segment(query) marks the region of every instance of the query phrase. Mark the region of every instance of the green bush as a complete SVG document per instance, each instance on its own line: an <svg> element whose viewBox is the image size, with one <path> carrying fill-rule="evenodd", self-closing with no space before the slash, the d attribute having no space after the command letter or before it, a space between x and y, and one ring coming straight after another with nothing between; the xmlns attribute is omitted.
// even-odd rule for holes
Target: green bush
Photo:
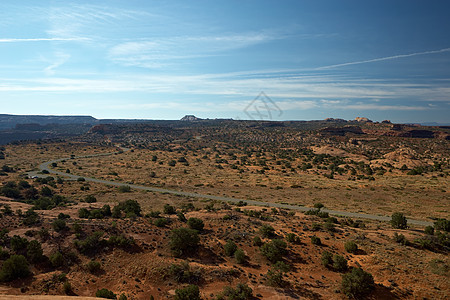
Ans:
<svg viewBox="0 0 450 300"><path fill-rule="evenodd" d="M21 255L13 255L4 262L0 271L0 281L5 282L20 278L28 277L31 273L29 269L29 265L25 257Z"/></svg>
<svg viewBox="0 0 450 300"><path fill-rule="evenodd" d="M78 212L79 218L90 218L90 212L89 210L85 208L80 208Z"/></svg>
<svg viewBox="0 0 450 300"><path fill-rule="evenodd" d="M116 295L111 291L105 288L103 288L99 290L98 289L95 295L96 297L103 298L112 299L116 299Z"/></svg>
<svg viewBox="0 0 450 300"><path fill-rule="evenodd" d="M53 267L57 268L63 266L65 261L63 255L59 252L58 251L49 256L50 263L51 263Z"/></svg>
<svg viewBox="0 0 450 300"><path fill-rule="evenodd" d="M42 244L35 240L34 240L30 242L29 243L27 247L27 257L31 263L36 263L42 260L43 256L43 251L41 245Z"/></svg>
<svg viewBox="0 0 450 300"><path fill-rule="evenodd" d="M168 214L171 215L176 213L176 211L174 207L168 204L165 204L164 207L164 214Z"/></svg>
<svg viewBox="0 0 450 300"><path fill-rule="evenodd" d="M13 252L19 254L25 254L28 244L29 243L27 239L19 236L18 235L14 235L10 240L10 247L12 251Z"/></svg>
<svg viewBox="0 0 450 300"><path fill-rule="evenodd" d="M312 236L311 239L311 243L315 245L322 245L320 238L316 236Z"/></svg>
<svg viewBox="0 0 450 300"><path fill-rule="evenodd" d="M177 215L177 216L179 220L179 221L183 222L187 222L187 220L185 216L182 212L178 212Z"/></svg>
<svg viewBox="0 0 450 300"><path fill-rule="evenodd" d="M87 203L93 203L97 202L97 200L95 196L91 195L87 195L84 200Z"/></svg>
<svg viewBox="0 0 450 300"><path fill-rule="evenodd" d="M347 260L343 256L335 254L333 257L333 267L336 271L343 272L347 270L348 269L348 265Z"/></svg>
<svg viewBox="0 0 450 300"><path fill-rule="evenodd" d="M200 219L198 218L189 218L187 222L187 225L192 229L200 231L200 232L203 231L204 226L204 222Z"/></svg>
<svg viewBox="0 0 450 300"><path fill-rule="evenodd" d="M179 228L177 229L173 229L171 232L170 240L169 244L171 249L176 256L183 255L189 251L194 250L198 247L200 240L197 231L192 229L186 228Z"/></svg>
<svg viewBox="0 0 450 300"><path fill-rule="evenodd" d="M228 240L226 244L224 246L224 250L226 255L229 256L233 256L237 249L237 245L231 240Z"/></svg>
<svg viewBox="0 0 450 300"><path fill-rule="evenodd" d="M153 221L153 224L158 227L162 227L166 226L169 223L167 219L165 218L158 218Z"/></svg>
<svg viewBox="0 0 450 300"><path fill-rule="evenodd" d="M136 216L141 216L141 209L140 205L137 201L133 200L128 200L124 202L121 202L113 208L112 217L117 218L121 217L121 213L124 212L127 217Z"/></svg>
<svg viewBox="0 0 450 300"><path fill-rule="evenodd" d="M391 220L391 224L393 228L400 229L405 229L408 227L407 224L407 220L405 216L402 213L396 212L392 214Z"/></svg>
<svg viewBox="0 0 450 300"><path fill-rule="evenodd" d="M300 243L300 239L296 234L292 233L288 233L286 236L286 240L291 243L295 243L296 244Z"/></svg>
<svg viewBox="0 0 450 300"><path fill-rule="evenodd" d="M259 231L263 237L270 238L275 236L275 230L272 226L268 225L264 224L266 225L261 226L259 230Z"/></svg>
<svg viewBox="0 0 450 300"><path fill-rule="evenodd" d="M199 287L196 285L191 284L187 286L187 287L175 290L175 299L178 300L200 300L200 294Z"/></svg>
<svg viewBox="0 0 450 300"><path fill-rule="evenodd" d="M131 187L126 185L127 186L119 186L119 189L118 187L119 192L123 193L127 193L131 192Z"/></svg>
<svg viewBox="0 0 450 300"><path fill-rule="evenodd" d="M450 232L450 220L443 219L439 219L434 223L435 225L435 229L438 230L442 230L448 232Z"/></svg>
<svg viewBox="0 0 450 300"><path fill-rule="evenodd" d="M275 287L279 287L283 285L284 282L283 277L283 272L274 270L269 270L266 275L267 280L268 284Z"/></svg>
<svg viewBox="0 0 450 300"><path fill-rule="evenodd" d="M432 226L426 226L424 232L426 233L424 234L430 235L434 235L434 227Z"/></svg>
<svg viewBox="0 0 450 300"><path fill-rule="evenodd" d="M270 262L274 263L282 259L283 256L286 252L287 245L284 241L279 239L275 239L265 244L260 248L261 250L262 255L266 257Z"/></svg>
<svg viewBox="0 0 450 300"><path fill-rule="evenodd" d="M66 222L64 220L60 219L56 219L52 224L53 229L57 232L63 231L63 230L67 229Z"/></svg>
<svg viewBox="0 0 450 300"><path fill-rule="evenodd" d="M101 266L100 262L92 260L86 266L86 267L90 273L94 274L99 272L101 270Z"/></svg>
<svg viewBox="0 0 450 300"><path fill-rule="evenodd" d="M67 282L64 282L63 286L63 290L66 295L69 295L73 293L72 286L69 281L65 281Z"/></svg>
<svg viewBox="0 0 450 300"><path fill-rule="evenodd" d="M232 300L242 300L253 299L253 291L247 284L243 284L239 283L234 290L232 287L225 287L223 292L221 293L217 296L217 300L225 300L223 299Z"/></svg>
<svg viewBox="0 0 450 300"><path fill-rule="evenodd" d="M403 234L399 234L396 232L395 231L393 238L394 241L403 245L407 245L408 243L407 239L406 238Z"/></svg>
<svg viewBox="0 0 450 300"><path fill-rule="evenodd" d="M330 252L326 251L325 251L322 253L321 260L322 265L326 267L326 268L330 268L332 266L333 262L333 256Z"/></svg>
<svg viewBox="0 0 450 300"><path fill-rule="evenodd" d="M354 254L358 251L358 247L356 243L353 241L347 241L344 246L345 250L349 253L353 253Z"/></svg>
<svg viewBox="0 0 450 300"><path fill-rule="evenodd" d="M359 299L363 299L367 295L375 288L373 277L370 273L366 272L360 268L353 268L351 272L343 275L341 285L341 289L343 293L347 296L351 298Z"/></svg>
<svg viewBox="0 0 450 300"><path fill-rule="evenodd" d="M253 239L253 245L257 246L259 247L263 245L263 243L260 237L259 236L255 236Z"/></svg>
<svg viewBox="0 0 450 300"><path fill-rule="evenodd" d="M234 256L236 260L237 263L240 264L245 264L247 260L246 256L243 250L239 249L235 251Z"/></svg>

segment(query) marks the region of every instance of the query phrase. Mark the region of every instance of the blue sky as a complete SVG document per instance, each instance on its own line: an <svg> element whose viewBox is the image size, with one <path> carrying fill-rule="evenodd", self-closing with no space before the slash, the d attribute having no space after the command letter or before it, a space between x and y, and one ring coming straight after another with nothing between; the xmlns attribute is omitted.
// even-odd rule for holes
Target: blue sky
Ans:
<svg viewBox="0 0 450 300"><path fill-rule="evenodd" d="M178 119L187 114L208 118L269 118L267 108L271 109L270 118L277 120L307 120L331 117L349 119L361 116L380 121L386 119L396 122L450 122L450 17L450 1L373 1L194 1L107 0L93 1L0 0L0 113L33 114L91 115L98 118ZM271 100L251 102L262 90Z"/></svg>

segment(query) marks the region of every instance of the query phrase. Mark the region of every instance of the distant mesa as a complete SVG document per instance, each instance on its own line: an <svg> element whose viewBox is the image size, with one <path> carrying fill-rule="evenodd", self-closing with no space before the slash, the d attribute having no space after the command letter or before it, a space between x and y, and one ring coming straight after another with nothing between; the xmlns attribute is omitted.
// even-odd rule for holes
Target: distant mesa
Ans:
<svg viewBox="0 0 450 300"><path fill-rule="evenodd" d="M184 117L179 120L184 121L195 121L202 120L202 119L197 117L193 115L185 115Z"/></svg>
<svg viewBox="0 0 450 300"><path fill-rule="evenodd" d="M384 120L380 123L385 124L391 124L391 121L389 120Z"/></svg>
<svg viewBox="0 0 450 300"><path fill-rule="evenodd" d="M327 118L323 121L330 122L336 122L340 123L347 122L346 120L338 118Z"/></svg>
<svg viewBox="0 0 450 300"><path fill-rule="evenodd" d="M356 117L355 120L357 122L365 123L370 122L371 122L373 121L365 117Z"/></svg>

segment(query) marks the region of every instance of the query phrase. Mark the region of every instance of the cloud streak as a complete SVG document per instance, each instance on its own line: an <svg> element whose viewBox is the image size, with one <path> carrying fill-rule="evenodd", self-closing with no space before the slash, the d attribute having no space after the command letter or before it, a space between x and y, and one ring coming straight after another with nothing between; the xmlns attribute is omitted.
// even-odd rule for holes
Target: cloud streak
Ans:
<svg viewBox="0 0 450 300"><path fill-rule="evenodd" d="M63 41L87 41L91 40L89 38L81 37L73 37L69 38L6 38L0 39L0 43L15 43L34 42L44 42Z"/></svg>
<svg viewBox="0 0 450 300"><path fill-rule="evenodd" d="M435 50L405 54L398 55L385 57L359 61L345 63L337 64L326 66L316 68L315 70L324 70L331 69L348 66L353 65L364 64L378 62L382 61L398 59L403 58L418 56L422 55L435 54L447 52L450 52L450 48L442 48L444 49Z"/></svg>

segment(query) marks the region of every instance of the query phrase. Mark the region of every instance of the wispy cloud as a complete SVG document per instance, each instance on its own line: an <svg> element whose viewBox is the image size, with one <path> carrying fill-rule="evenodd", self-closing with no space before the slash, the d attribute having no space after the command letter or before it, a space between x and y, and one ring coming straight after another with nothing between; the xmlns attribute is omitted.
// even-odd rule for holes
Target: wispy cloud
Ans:
<svg viewBox="0 0 450 300"><path fill-rule="evenodd" d="M135 41L122 43L115 46L110 49L108 56L112 61L129 66L152 67L163 66L169 64L174 60L189 59L217 55L221 55L229 51L239 49L281 38L283 37L262 32L250 32L250 33L231 35L203 36L181 36L139 41Z"/></svg>
<svg viewBox="0 0 450 300"><path fill-rule="evenodd" d="M345 63L337 64L326 66L316 68L316 70L322 70L331 69L348 66L353 65L363 64L376 62L404 58L422 55L435 54L439 53L448 52L450 51L450 48L442 48L444 49L435 50L420 52L405 54L391 56L378 58L367 60L358 61Z"/></svg>
<svg viewBox="0 0 450 300"><path fill-rule="evenodd" d="M68 61L71 56L68 54L60 52L56 52L58 53L55 53L55 58L53 62L47 67L44 70L44 72L48 75L53 75L55 74L55 70L66 62Z"/></svg>
<svg viewBox="0 0 450 300"><path fill-rule="evenodd" d="M73 37L69 38L6 38L0 39L0 43L14 43L33 42L39 42L68 41L87 41L91 40L89 38L81 37Z"/></svg>

